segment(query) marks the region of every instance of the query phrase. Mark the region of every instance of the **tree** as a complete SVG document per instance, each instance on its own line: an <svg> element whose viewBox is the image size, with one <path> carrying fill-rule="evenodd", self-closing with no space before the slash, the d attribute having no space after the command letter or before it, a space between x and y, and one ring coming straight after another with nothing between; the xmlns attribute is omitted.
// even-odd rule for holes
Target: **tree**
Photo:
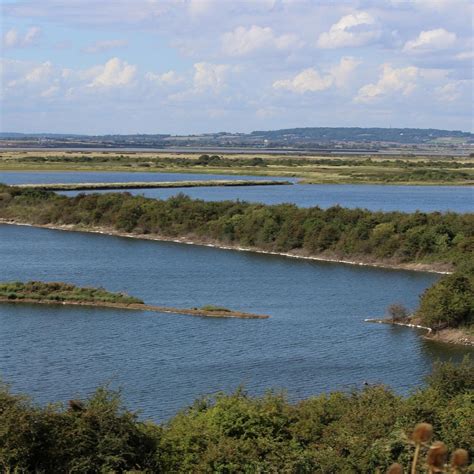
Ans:
<svg viewBox="0 0 474 474"><path fill-rule="evenodd" d="M409 312L407 308L401 304L397 303L395 303L390 305L387 309L387 311L393 322L406 320L409 316Z"/></svg>
<svg viewBox="0 0 474 474"><path fill-rule="evenodd" d="M464 324L472 324L474 321L474 287L471 279L465 275L458 272L453 274L445 276L437 283L425 291L422 296L420 306L416 315L422 319L423 323L435 329L441 329L444 327L455 327Z"/></svg>

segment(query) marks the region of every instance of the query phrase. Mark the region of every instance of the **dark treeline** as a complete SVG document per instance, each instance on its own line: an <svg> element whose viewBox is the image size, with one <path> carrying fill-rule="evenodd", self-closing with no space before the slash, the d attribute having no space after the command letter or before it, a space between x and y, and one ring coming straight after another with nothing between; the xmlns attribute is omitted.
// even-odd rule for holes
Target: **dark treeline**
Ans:
<svg viewBox="0 0 474 474"><path fill-rule="evenodd" d="M277 252L294 252L304 255L313 255L370 262L397 264L404 263L428 263L458 269L459 277L449 288L462 296L463 304L455 315L445 319L453 325L473 322L473 296L474 214L430 213L373 212L361 209L348 209L337 206L324 210L318 207L300 208L291 204L274 205L252 204L238 201L212 202L197 200L181 195L163 201L122 193L92 194L67 197L44 191L0 186L0 217L36 224L78 225L85 227L103 227L119 231L141 234L154 234L168 238L183 237L198 241L204 240ZM432 301L445 298L442 291L427 296Z"/></svg>
<svg viewBox="0 0 474 474"><path fill-rule="evenodd" d="M415 448L411 440L413 427L421 421L433 426L433 441L444 441L448 453L461 449L472 458L474 451L473 399L474 365L467 359L460 365L438 364L424 388L416 390L409 397L400 397L384 386L369 386L357 391L328 393L290 404L283 395L268 392L264 397L252 398L241 389L230 395L223 394L197 401L162 425L140 421L135 414L125 409L118 393L102 387L86 401L71 400L66 408L56 404L42 408L31 403L27 398L12 394L7 387L0 385L0 470L4 472L67 473L129 472L140 473L180 472L258 473L355 473L386 472L391 463L398 462L408 471ZM427 448L423 447L418 465L425 464ZM455 472L473 472L466 468L458 468ZM436 472L447 472L438 465Z"/></svg>

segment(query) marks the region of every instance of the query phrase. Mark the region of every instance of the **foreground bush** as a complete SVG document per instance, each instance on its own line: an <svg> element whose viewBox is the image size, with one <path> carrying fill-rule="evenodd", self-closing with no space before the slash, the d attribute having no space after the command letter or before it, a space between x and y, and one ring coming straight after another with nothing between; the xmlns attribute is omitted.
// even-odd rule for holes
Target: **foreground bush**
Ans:
<svg viewBox="0 0 474 474"><path fill-rule="evenodd" d="M0 469L5 472L76 472L85 473L108 472L250 472L359 472L400 472L399 467L390 465L397 462L408 469L417 450L420 471L430 459L435 461L433 449L441 439L443 444L441 460L446 463L449 452L460 463L467 455L472 459L474 443L473 409L474 395L474 364L467 358L461 365L437 364L425 387L404 398L381 386L373 386L351 393L334 392L291 404L282 395L271 393L254 399L240 389L234 394L199 400L163 425L139 421L136 415L123 407L118 393L102 388L86 401L70 401L67 407L56 405L39 408L20 395L12 395L4 385L0 391ZM426 436L426 425L413 429L418 422L429 424L432 435ZM457 472L465 472L462 464L456 464Z"/></svg>

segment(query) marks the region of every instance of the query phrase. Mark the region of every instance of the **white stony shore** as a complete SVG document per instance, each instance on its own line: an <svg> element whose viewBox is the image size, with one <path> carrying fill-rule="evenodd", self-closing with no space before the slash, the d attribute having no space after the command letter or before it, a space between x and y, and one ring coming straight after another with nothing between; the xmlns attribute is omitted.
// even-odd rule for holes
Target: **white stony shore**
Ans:
<svg viewBox="0 0 474 474"><path fill-rule="evenodd" d="M10 219L0 218L0 224L14 225L44 228L54 230L95 233L99 234L146 240L171 242L190 245L197 245L221 249L256 253L308 260L371 267L399 270L404 270L443 274L451 274L451 271L441 270L435 265L425 264L420 263L394 264L383 262L370 262L335 258L328 256L321 256L305 255L295 252L277 252L264 250L253 247L243 247L235 245L227 245L216 242L205 241L200 239L195 240L185 237L179 238L175 238L154 234L139 234L123 232L113 229L98 227L85 227L74 225L34 224L26 223Z"/></svg>

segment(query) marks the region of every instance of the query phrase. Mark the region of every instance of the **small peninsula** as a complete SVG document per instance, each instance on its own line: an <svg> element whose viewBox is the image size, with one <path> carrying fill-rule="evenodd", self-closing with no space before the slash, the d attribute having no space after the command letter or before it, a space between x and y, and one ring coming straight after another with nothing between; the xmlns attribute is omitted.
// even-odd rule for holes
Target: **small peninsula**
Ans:
<svg viewBox="0 0 474 474"><path fill-rule="evenodd" d="M205 317L224 318L257 319L266 319L270 316L235 311L222 307L207 305L200 308L185 309L163 306L147 305L141 299L122 293L110 292L102 288L86 287L79 287L68 283L58 282L52 282L30 281L25 283L16 281L12 282L0 283L0 303L49 304L75 305L124 309L180 314Z"/></svg>
<svg viewBox="0 0 474 474"><path fill-rule="evenodd" d="M425 339L441 342L470 346L474 346L474 277L472 269L465 269L464 273L459 271L443 277L430 287L426 289L420 297L420 304L414 313L410 314L406 308L399 304L392 304L388 309L389 318L375 319L366 319L365 322L372 322L390 324L426 330Z"/></svg>

